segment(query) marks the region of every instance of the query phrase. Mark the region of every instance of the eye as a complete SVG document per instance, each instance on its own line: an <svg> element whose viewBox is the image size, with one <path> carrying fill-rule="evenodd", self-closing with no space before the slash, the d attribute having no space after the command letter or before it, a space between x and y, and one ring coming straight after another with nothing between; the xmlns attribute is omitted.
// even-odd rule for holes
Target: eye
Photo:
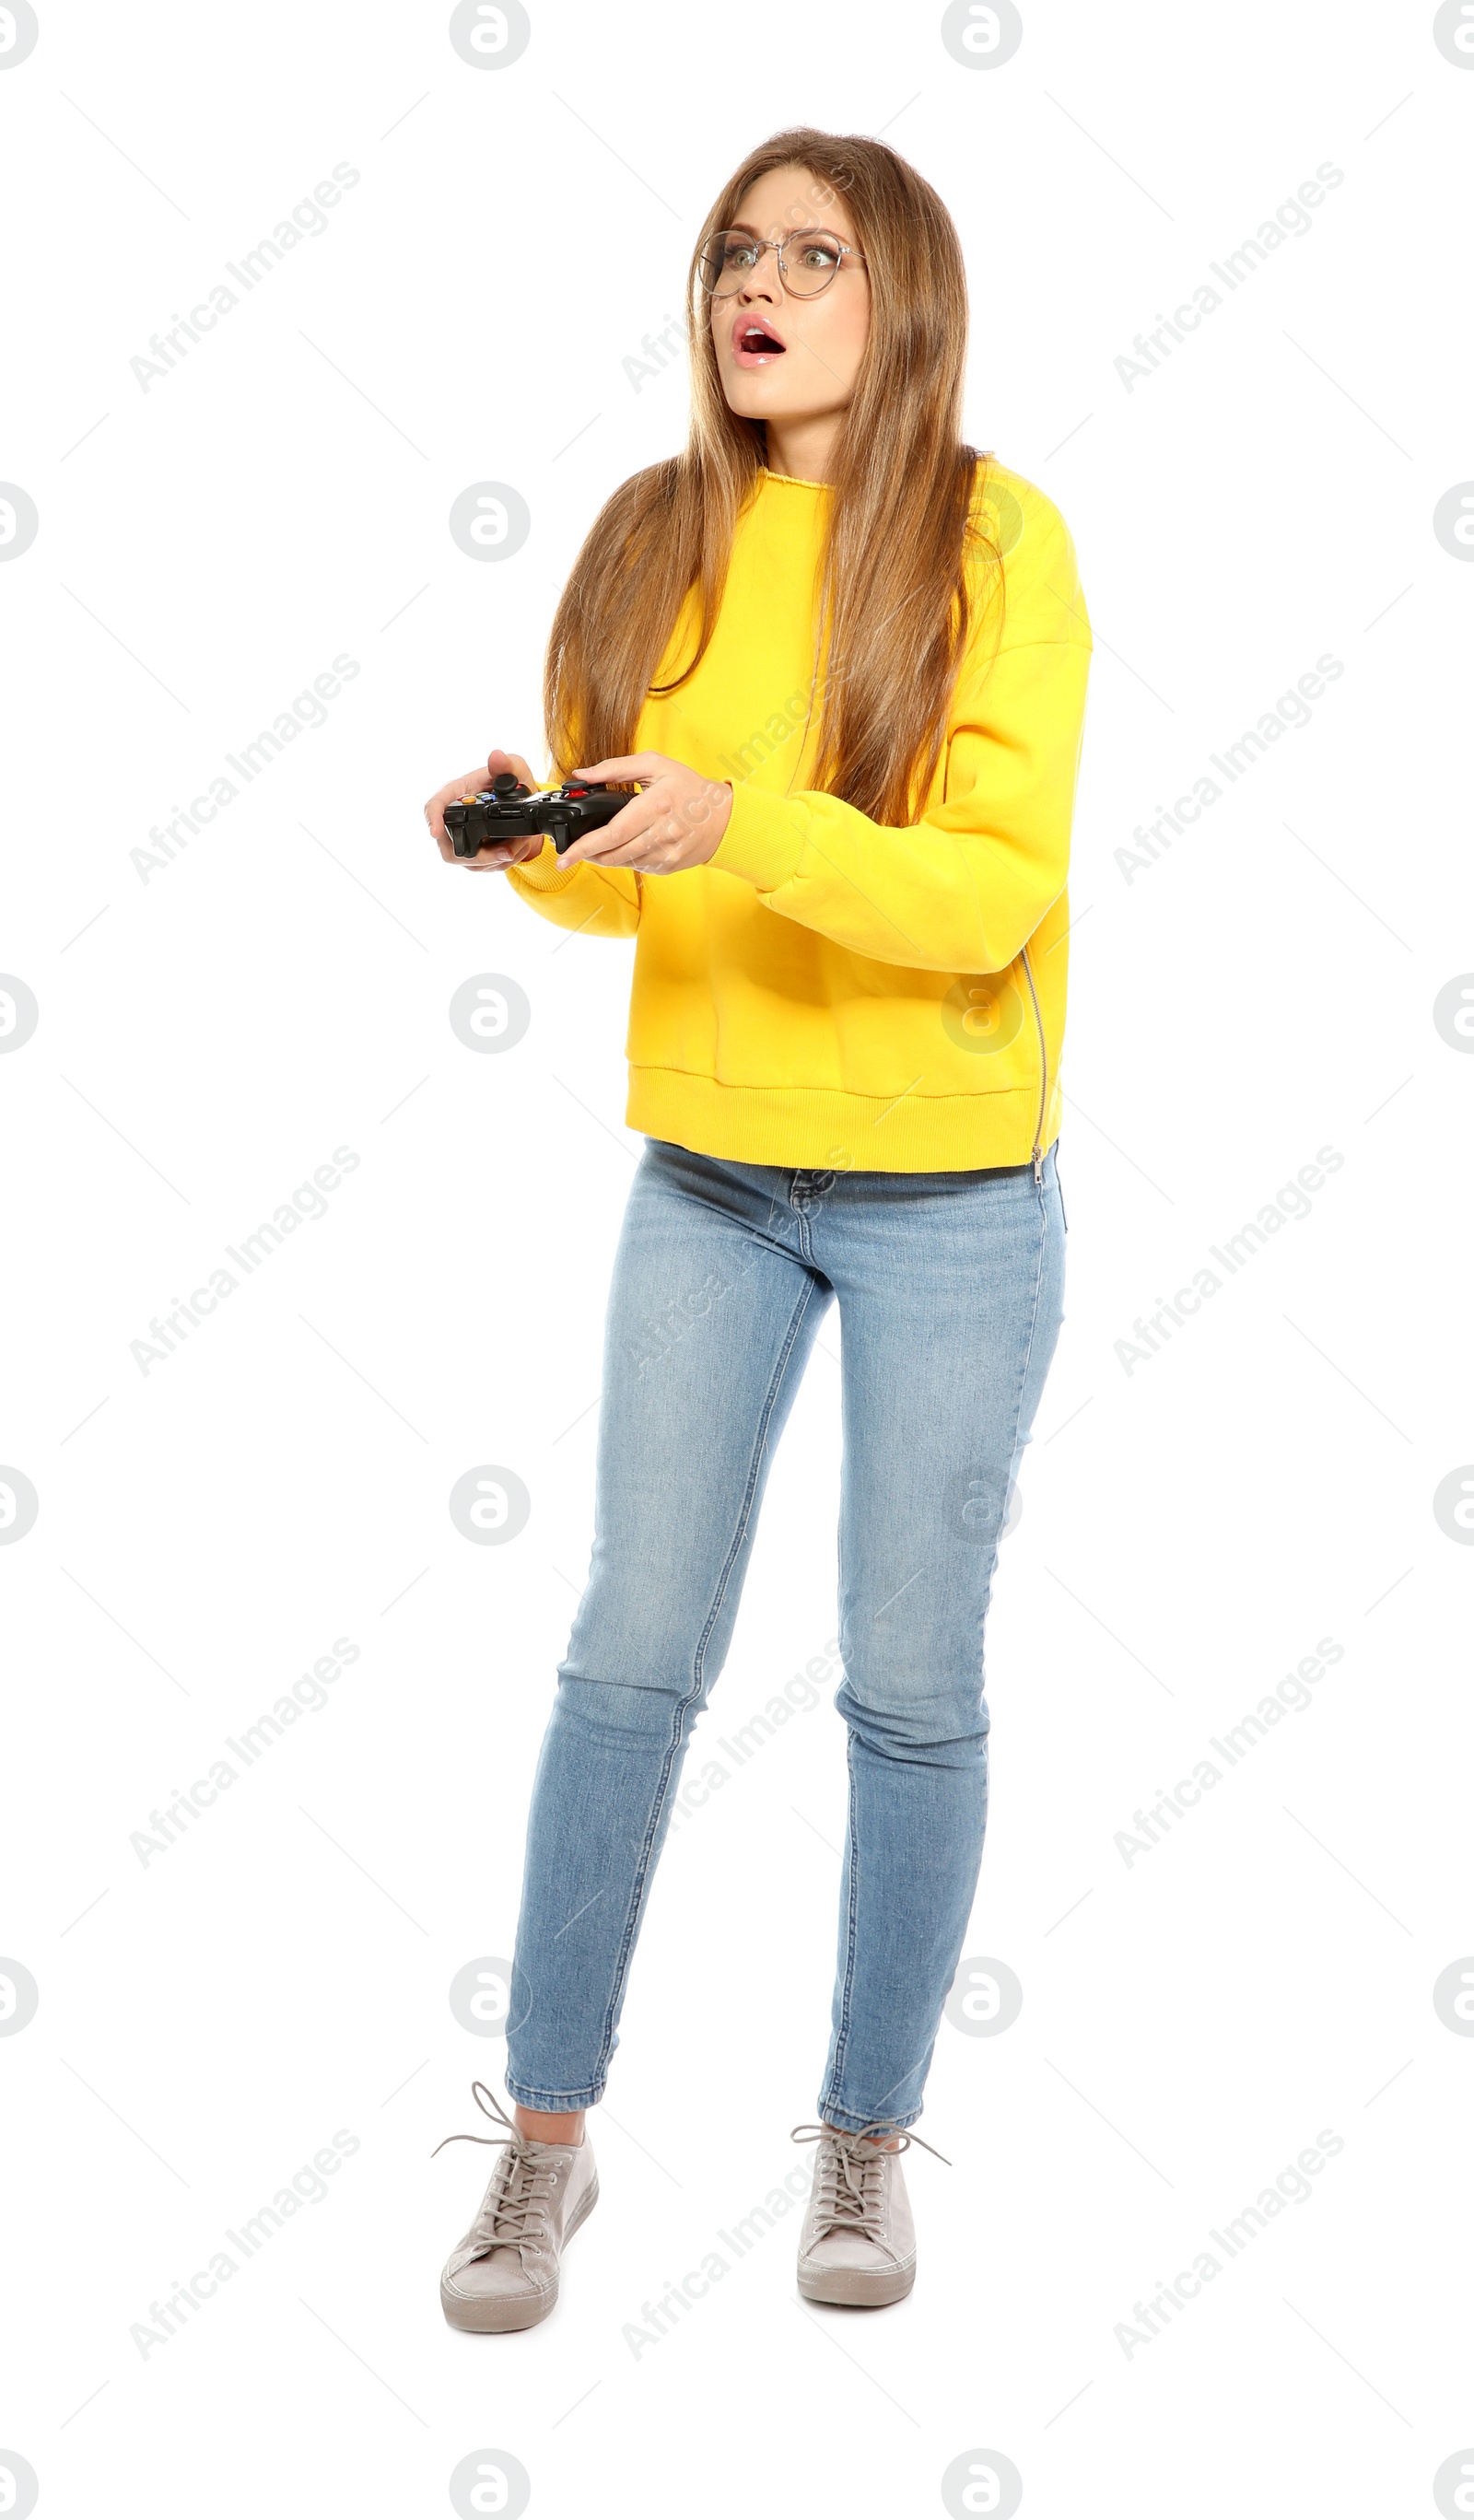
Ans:
<svg viewBox="0 0 1474 2520"><path fill-rule="evenodd" d="M753 269L756 259L755 248L751 244L728 240L724 249L722 259L723 268L732 271Z"/></svg>

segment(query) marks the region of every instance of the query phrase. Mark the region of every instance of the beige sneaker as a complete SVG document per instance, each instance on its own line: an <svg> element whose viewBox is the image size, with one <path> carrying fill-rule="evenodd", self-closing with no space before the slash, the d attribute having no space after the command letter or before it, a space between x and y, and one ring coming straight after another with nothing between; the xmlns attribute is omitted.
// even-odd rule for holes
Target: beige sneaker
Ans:
<svg viewBox="0 0 1474 2520"><path fill-rule="evenodd" d="M595 2206L599 2191L592 2147L586 2136L579 2145L555 2145L525 2138L485 2086L475 2081L471 2089L481 2110L507 2129L507 2139L461 2134L442 2140L501 2141L501 2150L475 2223L448 2259L439 2282L445 2319L459 2329L482 2333L524 2329L543 2320L557 2304L561 2251Z"/></svg>
<svg viewBox="0 0 1474 2520"><path fill-rule="evenodd" d="M838 2305L879 2308L901 2300L913 2289L916 2267L915 2229L898 2153L915 2141L944 2161L919 2136L876 2120L856 2135L821 2124L793 2129L793 2139L818 2142L811 2197L800 2236L797 2284L804 2298ZM898 2148L890 2149L883 2138L899 2137Z"/></svg>

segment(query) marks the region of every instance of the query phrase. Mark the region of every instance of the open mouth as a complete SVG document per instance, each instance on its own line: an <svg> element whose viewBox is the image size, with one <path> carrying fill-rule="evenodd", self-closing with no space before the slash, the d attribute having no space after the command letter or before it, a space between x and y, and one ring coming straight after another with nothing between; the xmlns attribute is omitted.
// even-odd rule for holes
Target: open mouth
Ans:
<svg viewBox="0 0 1474 2520"><path fill-rule="evenodd" d="M743 364L784 355L786 346L764 323L755 318L738 322L733 331L732 343L734 356Z"/></svg>

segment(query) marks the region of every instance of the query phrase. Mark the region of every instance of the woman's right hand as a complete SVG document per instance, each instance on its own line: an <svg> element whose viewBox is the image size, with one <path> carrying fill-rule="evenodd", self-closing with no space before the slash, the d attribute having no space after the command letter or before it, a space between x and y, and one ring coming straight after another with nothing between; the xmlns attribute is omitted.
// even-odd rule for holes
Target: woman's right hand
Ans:
<svg viewBox="0 0 1474 2520"><path fill-rule="evenodd" d="M443 811L447 804L489 788L496 775L509 771L534 791L540 784L524 758L493 748L488 755L484 768L479 767L443 787L425 804L425 817L445 863L475 871L498 872L540 856L545 842L542 834L497 842L470 858L457 857L444 826Z"/></svg>

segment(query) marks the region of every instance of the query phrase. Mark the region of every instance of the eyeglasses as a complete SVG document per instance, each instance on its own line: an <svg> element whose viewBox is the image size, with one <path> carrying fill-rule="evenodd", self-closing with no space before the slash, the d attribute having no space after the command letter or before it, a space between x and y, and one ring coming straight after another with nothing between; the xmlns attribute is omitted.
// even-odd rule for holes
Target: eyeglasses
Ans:
<svg viewBox="0 0 1474 2520"><path fill-rule="evenodd" d="M718 231L702 244L697 273L710 294L719 297L738 293L748 283L768 250L775 252L781 282L788 293L801 297L814 296L830 285L846 258L861 264L867 257L826 230L805 229L791 231L779 240L758 240L745 230Z"/></svg>

